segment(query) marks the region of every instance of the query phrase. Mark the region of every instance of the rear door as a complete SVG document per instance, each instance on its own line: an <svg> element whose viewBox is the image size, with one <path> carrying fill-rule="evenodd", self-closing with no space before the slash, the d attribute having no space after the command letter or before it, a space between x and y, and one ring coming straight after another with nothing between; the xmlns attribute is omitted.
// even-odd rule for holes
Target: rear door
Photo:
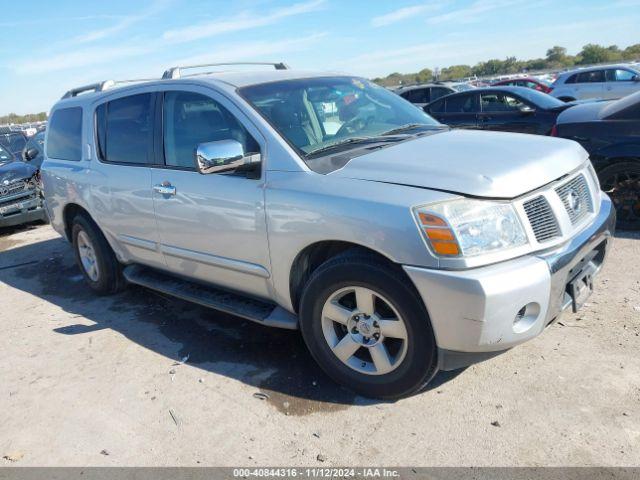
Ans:
<svg viewBox="0 0 640 480"><path fill-rule="evenodd" d="M440 122L456 128L474 129L478 128L478 124L477 117L479 113L478 99L478 95L474 93L462 93L444 97L440 100L434 103L430 109L431 115Z"/></svg>
<svg viewBox="0 0 640 480"><path fill-rule="evenodd" d="M157 118L156 129L162 134L156 152L158 160L152 171L153 196L161 247L168 269L177 274L231 289L251 293L260 297L269 297L270 264L264 204L264 176L259 171L251 175L237 172L202 174L196 170L194 152L198 144L223 140L235 140L241 143L245 154L260 153L264 157L266 146L259 132L237 107L225 97L208 88L177 86L166 90L158 104L161 114ZM163 193L161 186L170 188L170 194Z"/></svg>
<svg viewBox="0 0 640 480"><path fill-rule="evenodd" d="M482 129L489 130L506 131L524 133L537 133L537 125L535 119L535 107L525 102L515 95L504 92L496 92L484 92L480 94L480 104L481 110L479 116L479 124ZM530 111L524 112L523 107L529 107Z"/></svg>
<svg viewBox="0 0 640 480"><path fill-rule="evenodd" d="M631 70L617 68L606 70L606 82L604 90L603 98L612 99L617 99L634 93L640 90L640 82L634 81L634 79L637 73Z"/></svg>
<svg viewBox="0 0 640 480"><path fill-rule="evenodd" d="M96 106L95 114L98 160L92 167L92 173L96 186L92 191L94 213L98 216L96 220L104 232L119 244L132 261L165 269L164 258L160 252L151 189L151 164L153 160L153 123L156 93L146 92L117 97Z"/></svg>

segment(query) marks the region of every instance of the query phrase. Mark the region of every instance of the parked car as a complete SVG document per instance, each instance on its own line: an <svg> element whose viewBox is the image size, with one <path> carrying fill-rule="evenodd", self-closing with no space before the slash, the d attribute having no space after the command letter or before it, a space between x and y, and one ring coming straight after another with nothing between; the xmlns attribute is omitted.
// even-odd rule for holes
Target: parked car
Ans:
<svg viewBox="0 0 640 480"><path fill-rule="evenodd" d="M636 92L640 90L640 70L627 65L612 65L610 66L585 68L564 72L559 75L553 85L552 95L564 101L570 101L593 98L608 99L617 99Z"/></svg>
<svg viewBox="0 0 640 480"><path fill-rule="evenodd" d="M7 150L11 152L14 157L19 157L27 141L27 136L23 132L19 131L6 131L0 134L0 144Z"/></svg>
<svg viewBox="0 0 640 480"><path fill-rule="evenodd" d="M633 230L640 230L640 92L631 95L616 101L602 102L575 106L565 111L558 117L554 135L578 141L589 153L591 160L598 174L602 188L611 197L616 208L619 228Z"/></svg>
<svg viewBox="0 0 640 480"><path fill-rule="evenodd" d="M543 93L550 93L554 88L548 83L542 80L537 79L532 77L522 77L520 78L516 78L501 80L496 82L491 85L494 86L511 86L524 87L532 89L539 91Z"/></svg>
<svg viewBox="0 0 640 480"><path fill-rule="evenodd" d="M43 131L37 133L28 140L21 154L23 161L28 162L33 166L39 170L44 159L44 150L45 132Z"/></svg>
<svg viewBox="0 0 640 480"><path fill-rule="evenodd" d="M546 135L550 134L559 112L571 106L547 94L523 87L488 87L474 89L470 91L452 94L439 99L425 107L425 111L440 122L455 128L493 130Z"/></svg>
<svg viewBox="0 0 640 480"><path fill-rule="evenodd" d="M71 242L81 271L90 288L102 294L118 291L127 281L237 315L267 326L299 329L313 357L334 380L366 396L393 398L421 390L439 370L456 369L493 356L539 335L565 308L579 309L589 295L610 243L616 216L608 197L600 191L587 154L577 143L550 137L450 130L391 92L361 77L292 71L277 63L275 71L225 72L180 78L185 67L173 67L159 80L105 90L113 81L70 90L51 110L42 171L46 202L53 227ZM327 133L323 123L340 124L335 133Z"/></svg>
<svg viewBox="0 0 640 480"><path fill-rule="evenodd" d="M424 107L429 103L443 96L457 91L447 86L435 84L424 84L420 85L416 85L399 88L394 92L414 104L420 107Z"/></svg>
<svg viewBox="0 0 640 480"><path fill-rule="evenodd" d="M36 221L46 221L46 214L43 208L43 202L37 179L37 169L16 159L8 150L0 145L0 228Z"/></svg>

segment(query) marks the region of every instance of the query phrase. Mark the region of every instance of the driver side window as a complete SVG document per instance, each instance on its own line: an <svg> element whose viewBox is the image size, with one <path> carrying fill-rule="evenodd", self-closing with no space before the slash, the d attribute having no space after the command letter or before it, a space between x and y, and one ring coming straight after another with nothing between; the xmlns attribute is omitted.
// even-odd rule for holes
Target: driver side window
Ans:
<svg viewBox="0 0 640 480"><path fill-rule="evenodd" d="M192 92L178 91L168 91L164 93L163 114L163 128L165 165L184 168L195 168L194 157L194 152L199 144L222 140L236 140L242 144L245 155L251 153L259 153L259 147L257 143L235 117L219 103L204 95Z"/></svg>
<svg viewBox="0 0 640 480"><path fill-rule="evenodd" d="M522 101L514 97L500 93L487 93L481 95L482 112L504 112L515 111L519 109L524 105Z"/></svg>

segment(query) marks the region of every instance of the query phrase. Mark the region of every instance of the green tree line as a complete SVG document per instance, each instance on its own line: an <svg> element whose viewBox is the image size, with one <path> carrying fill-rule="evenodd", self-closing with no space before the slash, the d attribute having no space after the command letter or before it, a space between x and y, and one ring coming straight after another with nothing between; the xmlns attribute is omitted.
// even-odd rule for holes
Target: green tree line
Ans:
<svg viewBox="0 0 640 480"><path fill-rule="evenodd" d="M568 55L566 47L554 46L548 49L544 58L525 60L519 60L515 57L509 57L503 60L497 59L491 59L484 62L480 62L473 66L467 65L455 65L447 67L435 72L427 68L423 69L416 73L394 73L382 78L376 78L372 81L384 86L396 86L402 84L424 83L436 80L444 81L460 79L473 76L484 76L519 73L527 71L561 69L574 66L611 62L640 60L640 42L621 50L617 45L605 46L594 44L586 44L577 55Z"/></svg>
<svg viewBox="0 0 640 480"><path fill-rule="evenodd" d="M47 112L42 112L34 114L19 115L14 113L10 113L6 115L0 116L0 125L28 123L32 122L41 121L47 120Z"/></svg>

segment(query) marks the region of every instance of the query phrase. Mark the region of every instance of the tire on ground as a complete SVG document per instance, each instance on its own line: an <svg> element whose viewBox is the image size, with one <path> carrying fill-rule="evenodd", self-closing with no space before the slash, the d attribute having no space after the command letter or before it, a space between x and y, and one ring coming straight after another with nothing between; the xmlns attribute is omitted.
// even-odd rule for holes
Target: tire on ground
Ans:
<svg viewBox="0 0 640 480"><path fill-rule="evenodd" d="M625 161L612 164L598 172L598 176L600 180L602 189L611 196L615 206L617 215L617 228L624 230L629 230L636 231L640 230L640 158L636 161ZM620 194L623 198L616 198L616 192L611 192L612 182L617 178L627 181L626 190ZM623 207L619 202L624 202Z"/></svg>
<svg viewBox="0 0 640 480"><path fill-rule="evenodd" d="M94 291L100 294L110 294L115 293L122 289L125 283L121 271L121 266L106 239L95 223L85 215L80 214L74 217L72 227L72 238L73 248L76 260L85 280ZM82 263L78 246L78 236L81 232L85 232L91 242L95 253L96 261L98 268L98 277L95 281L89 277Z"/></svg>
<svg viewBox="0 0 640 480"><path fill-rule="evenodd" d="M353 250L327 261L314 271L305 286L300 303L300 324L303 337L313 357L327 374L337 382L364 396L391 399L410 395L424 388L437 372L438 360L436 343L427 312L413 285L399 267L367 253ZM384 296L404 320L407 333L407 350L404 358L397 368L386 374L370 375L356 371L345 364L334 354L324 337L321 317L324 304L333 293L344 287L366 287Z"/></svg>

